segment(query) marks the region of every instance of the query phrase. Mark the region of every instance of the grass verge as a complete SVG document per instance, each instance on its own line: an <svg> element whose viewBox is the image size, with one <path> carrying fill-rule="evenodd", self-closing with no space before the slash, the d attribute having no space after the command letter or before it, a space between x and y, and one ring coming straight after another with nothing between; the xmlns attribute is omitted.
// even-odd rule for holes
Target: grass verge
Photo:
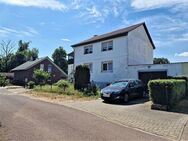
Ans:
<svg viewBox="0 0 188 141"><path fill-rule="evenodd" d="M84 93L77 90L74 90L74 89L73 85L69 85L69 86L65 91L59 88L58 86L54 85L50 86L52 85L47 85L40 87L41 86L36 86L33 90L28 93L32 94L33 96L42 97L43 97L54 100L55 99L63 101L66 100L91 100L98 99L99 97L99 95L93 96L89 96L84 94Z"/></svg>

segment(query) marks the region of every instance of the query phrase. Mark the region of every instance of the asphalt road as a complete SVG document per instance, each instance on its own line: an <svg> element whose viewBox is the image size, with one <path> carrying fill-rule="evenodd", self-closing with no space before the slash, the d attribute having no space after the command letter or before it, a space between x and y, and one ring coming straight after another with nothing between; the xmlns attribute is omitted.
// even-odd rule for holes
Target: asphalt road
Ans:
<svg viewBox="0 0 188 141"><path fill-rule="evenodd" d="M124 140L132 141L131 140L137 141L136 140L142 141L153 140L166 141L165 139L136 130L119 125L110 122L90 114L77 110L60 105L54 104L49 103L31 99L27 97L17 95L13 95L6 91L7 90L0 89L0 141L8 140L21 141L50 141L73 140L96 140L94 141L101 140Z"/></svg>

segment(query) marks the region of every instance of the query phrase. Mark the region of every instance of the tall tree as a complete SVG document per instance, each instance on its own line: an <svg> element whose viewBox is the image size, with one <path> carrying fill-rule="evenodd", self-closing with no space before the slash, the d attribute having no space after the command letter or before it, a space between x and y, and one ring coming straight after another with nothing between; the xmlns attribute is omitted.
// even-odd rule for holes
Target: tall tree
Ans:
<svg viewBox="0 0 188 141"><path fill-rule="evenodd" d="M156 64L169 64L171 62L166 58L154 58L153 63Z"/></svg>
<svg viewBox="0 0 188 141"><path fill-rule="evenodd" d="M0 54L2 69L3 67L5 68L1 70L7 72L8 70L8 64L9 60L11 57L15 46L12 42L11 40L7 41L7 42L3 40L2 41L0 44Z"/></svg>
<svg viewBox="0 0 188 141"><path fill-rule="evenodd" d="M53 60L55 64L61 68L66 74L68 72L67 68L68 69L67 54L63 47L60 46L59 48L55 49L54 53L52 55Z"/></svg>
<svg viewBox="0 0 188 141"><path fill-rule="evenodd" d="M18 52L26 51L30 48L29 47L30 42L23 42L21 39L18 44L19 48L18 47Z"/></svg>

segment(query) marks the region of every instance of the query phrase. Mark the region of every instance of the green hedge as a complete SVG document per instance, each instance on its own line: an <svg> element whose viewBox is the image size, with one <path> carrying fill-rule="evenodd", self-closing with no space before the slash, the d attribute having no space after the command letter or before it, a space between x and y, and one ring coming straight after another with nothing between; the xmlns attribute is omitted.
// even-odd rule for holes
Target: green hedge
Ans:
<svg viewBox="0 0 188 141"><path fill-rule="evenodd" d="M186 95L186 82L185 80L169 79L165 79L161 80L153 80L149 81L148 85L149 89L149 93L150 99L154 104L167 105L171 107L173 106L179 101Z"/></svg>

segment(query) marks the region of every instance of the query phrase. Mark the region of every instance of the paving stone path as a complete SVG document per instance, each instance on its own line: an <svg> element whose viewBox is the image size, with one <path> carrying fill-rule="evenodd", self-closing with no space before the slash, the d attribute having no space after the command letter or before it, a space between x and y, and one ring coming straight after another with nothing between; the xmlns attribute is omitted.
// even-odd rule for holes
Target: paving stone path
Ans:
<svg viewBox="0 0 188 141"><path fill-rule="evenodd" d="M94 100L96 101L78 102L68 102L64 103L64 105L81 110L100 116L104 118L124 125L127 126L135 128L148 132L162 136L175 140L180 140L181 137L185 126L188 120L188 115L179 113L167 112L163 111L151 110L150 107L150 102L144 102L143 100L139 100L128 105L110 104L103 103L102 100ZM184 135L184 139L188 139L188 135Z"/></svg>

